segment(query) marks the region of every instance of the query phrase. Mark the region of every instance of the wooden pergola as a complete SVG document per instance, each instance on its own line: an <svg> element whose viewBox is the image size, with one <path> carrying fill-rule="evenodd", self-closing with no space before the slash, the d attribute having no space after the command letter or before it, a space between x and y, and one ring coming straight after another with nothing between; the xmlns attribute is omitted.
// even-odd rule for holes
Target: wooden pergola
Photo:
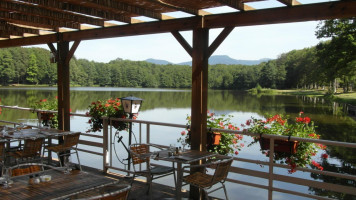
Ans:
<svg viewBox="0 0 356 200"><path fill-rule="evenodd" d="M171 33L192 58L192 94L191 109L192 123L191 127L192 135L192 149L205 150L206 139L208 75L208 59L235 27L320 20L339 18L356 17L356 0L341 0L331 1L325 0L318 3L304 4L295 0L272 0L268 1L258 0L1 0L0 5L0 48L43 44L47 44L56 57L58 67L58 105L59 127L64 130L70 130L70 116L69 109L70 105L69 62L81 40L89 40L161 33ZM209 8L216 8L222 6L227 6L236 10L236 12L217 14L211 14L205 10ZM213 28L224 28L219 36L209 45L209 31ZM193 33L192 46L183 38L179 31L191 30ZM169 15L178 11L189 15L189 17L175 18ZM273 7L258 9L253 8L262 2ZM69 42L74 42L70 48ZM57 42L57 47L53 44Z"/></svg>

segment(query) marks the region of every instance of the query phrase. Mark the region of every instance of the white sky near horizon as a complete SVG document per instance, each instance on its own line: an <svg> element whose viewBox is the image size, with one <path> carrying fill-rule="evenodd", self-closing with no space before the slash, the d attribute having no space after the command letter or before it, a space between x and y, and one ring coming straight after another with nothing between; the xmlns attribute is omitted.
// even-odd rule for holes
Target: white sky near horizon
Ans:
<svg viewBox="0 0 356 200"><path fill-rule="evenodd" d="M243 27L236 27L215 52L213 55L227 55L234 59L245 60L257 60L263 58L268 58L275 59L280 55L295 49L301 49L314 46L320 42L315 35L316 27L319 21L304 22L281 24L264 25ZM74 54L76 58L83 58L91 61L106 62L119 58L137 61L145 60L151 58L162 60L166 60L172 63L177 63L191 61L191 57L186 52L183 48L169 32L164 34L158 34L94 40L82 41ZM274 7L284 6L276 1L267 0L268 2L248 4L256 8L265 8L266 5ZM210 44L223 29L211 29L209 40ZM227 12L235 11L226 7L208 10L213 13ZM192 31L180 32L191 45L192 39ZM302 3L314 3L322 1L330 1L328 0L298 0ZM182 17L182 13L174 13L175 17ZM35 45L48 49L47 45Z"/></svg>

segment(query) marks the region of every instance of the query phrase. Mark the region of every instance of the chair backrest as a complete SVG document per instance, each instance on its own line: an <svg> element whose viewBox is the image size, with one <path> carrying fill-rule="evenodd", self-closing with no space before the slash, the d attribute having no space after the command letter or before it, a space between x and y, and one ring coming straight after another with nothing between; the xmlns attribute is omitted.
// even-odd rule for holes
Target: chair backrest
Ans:
<svg viewBox="0 0 356 200"><path fill-rule="evenodd" d="M14 169L11 170L11 176L17 176L29 174L41 171L41 167L38 165L31 165L27 167L22 167Z"/></svg>
<svg viewBox="0 0 356 200"><path fill-rule="evenodd" d="M70 148L74 146L77 146L79 142L79 139L81 132L76 132L78 133L69 134L64 136L64 141L63 146L66 148Z"/></svg>
<svg viewBox="0 0 356 200"><path fill-rule="evenodd" d="M133 164L134 165L144 163L149 161L149 157L143 158L138 156L149 153L148 145L144 144L134 144L130 146L130 152Z"/></svg>
<svg viewBox="0 0 356 200"><path fill-rule="evenodd" d="M215 183L220 182L224 182L226 180L229 170L230 167L232 163L233 159L231 158L227 159L226 159L216 162L215 163L216 166L213 178L212 177L212 182Z"/></svg>
<svg viewBox="0 0 356 200"><path fill-rule="evenodd" d="M40 155L42 149L43 139L44 138L38 138L36 139L26 139L24 145L22 152L22 157L33 157L39 155Z"/></svg>

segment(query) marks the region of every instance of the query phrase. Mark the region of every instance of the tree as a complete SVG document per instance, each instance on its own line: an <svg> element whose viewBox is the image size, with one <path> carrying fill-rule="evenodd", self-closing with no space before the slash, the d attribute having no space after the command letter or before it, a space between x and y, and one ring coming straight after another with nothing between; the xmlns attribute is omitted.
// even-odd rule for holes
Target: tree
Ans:
<svg viewBox="0 0 356 200"><path fill-rule="evenodd" d="M27 69L27 75L26 79L29 83L33 83L37 85L39 80L38 81L37 75L38 77L38 69L39 71L36 58L35 54L31 53L33 54L30 54L29 61L29 65Z"/></svg>
<svg viewBox="0 0 356 200"><path fill-rule="evenodd" d="M356 18L350 18L348 19L336 19L323 21L318 25L316 33L317 38L331 38L331 40L326 42L320 42L317 46L319 61L323 67L327 70L327 76L329 79L329 81L339 78L347 77L343 80L352 80L355 75L356 67L355 59L356 61Z"/></svg>
<svg viewBox="0 0 356 200"><path fill-rule="evenodd" d="M13 62L12 55L7 51L6 51L1 55L0 53L0 80L2 81L2 85L7 85L12 81L15 76L15 74Z"/></svg>

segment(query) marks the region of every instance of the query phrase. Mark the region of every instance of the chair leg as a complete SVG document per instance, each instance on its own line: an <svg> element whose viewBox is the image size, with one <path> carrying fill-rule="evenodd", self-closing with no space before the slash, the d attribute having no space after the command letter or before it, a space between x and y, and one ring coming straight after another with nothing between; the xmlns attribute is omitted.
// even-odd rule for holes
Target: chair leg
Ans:
<svg viewBox="0 0 356 200"><path fill-rule="evenodd" d="M224 183L222 183L225 195L226 199L227 200L228 200L228 197L226 189Z"/></svg>
<svg viewBox="0 0 356 200"><path fill-rule="evenodd" d="M136 175L134 172L133 177L131 181L130 185L131 187L133 183Z"/></svg>
<svg viewBox="0 0 356 200"><path fill-rule="evenodd" d="M208 192L204 189L201 188L200 191L201 189L200 193L201 192L203 191L205 196L205 199L208 200L209 200Z"/></svg>
<svg viewBox="0 0 356 200"><path fill-rule="evenodd" d="M82 171L82 170L79 157L78 152L79 151L75 150L78 162L80 171Z"/></svg>
<svg viewBox="0 0 356 200"><path fill-rule="evenodd" d="M62 163L60 158L60 154L61 153L57 152L57 156L59 161L60 167L62 167Z"/></svg>

